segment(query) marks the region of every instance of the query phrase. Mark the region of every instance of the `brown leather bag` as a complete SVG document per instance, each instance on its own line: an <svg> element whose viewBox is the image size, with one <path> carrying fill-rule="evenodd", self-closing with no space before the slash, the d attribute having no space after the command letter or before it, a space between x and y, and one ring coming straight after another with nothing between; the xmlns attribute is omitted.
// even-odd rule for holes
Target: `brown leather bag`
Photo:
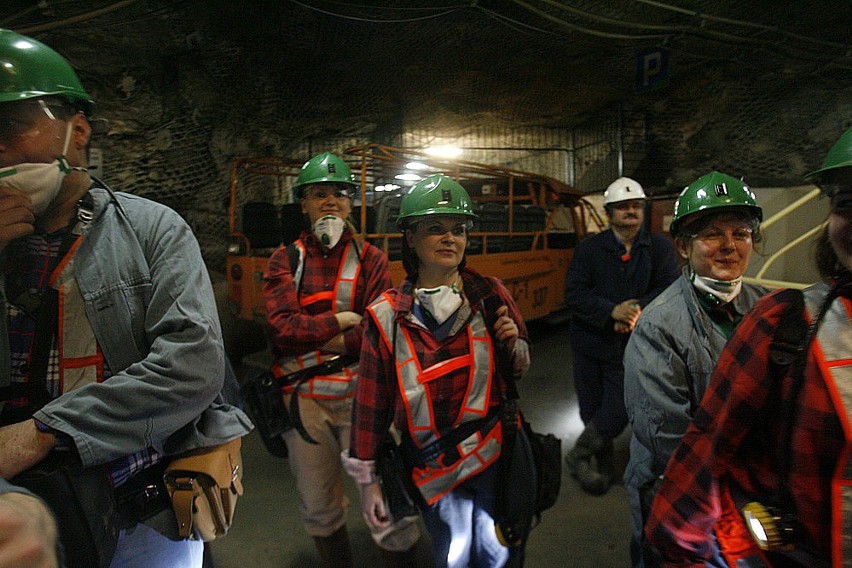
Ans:
<svg viewBox="0 0 852 568"><path fill-rule="evenodd" d="M241 438L223 444L197 450L177 457L165 468L164 481L176 516L180 537L211 541L225 535L232 524L237 498L243 494L242 475Z"/></svg>

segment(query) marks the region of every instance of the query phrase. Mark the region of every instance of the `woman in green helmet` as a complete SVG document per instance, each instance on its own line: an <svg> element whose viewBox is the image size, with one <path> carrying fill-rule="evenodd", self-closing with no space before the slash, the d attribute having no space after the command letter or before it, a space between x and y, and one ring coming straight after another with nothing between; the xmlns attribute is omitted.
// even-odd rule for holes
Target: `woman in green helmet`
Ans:
<svg viewBox="0 0 852 568"><path fill-rule="evenodd" d="M707 387L711 373L726 342L743 316L767 290L762 287L742 282L755 243L761 240L759 225L763 214L751 190L740 180L718 172L711 172L687 186L677 199L670 230L684 265L682 275L647 307L639 319L625 350L625 403L632 430L629 461L624 477L633 519L634 533L631 549L635 566L654 566L653 554L642 546L642 528L665 466L685 431ZM724 560L716 554L706 565L725 566ZM645 558L640 558L643 547Z"/></svg>
<svg viewBox="0 0 852 568"><path fill-rule="evenodd" d="M384 526L390 519L375 472L378 447L391 422L402 434L402 450L431 540L436 567L503 566L510 560L510 551L500 543L494 523L499 455L503 436L499 413L504 382L499 381L498 350L505 349L507 366L519 378L529 366L528 340L523 320L508 290L496 279L483 277L465 266L465 250L475 214L465 189L440 173L420 181L403 196L397 223L403 234L403 262L408 278L397 288L388 291L368 308L361 357L361 378L356 390L351 450L344 460L348 471L361 484L363 513L371 525ZM523 555L519 546L511 560L516 561Z"/></svg>
<svg viewBox="0 0 852 568"><path fill-rule="evenodd" d="M846 131L827 155L823 167L808 176L832 201L827 227L817 245L817 260L823 281L802 291L781 289L761 299L744 318L722 351L705 395L664 474L664 478L645 528L646 537L659 550L667 565L695 565L707 561L714 548L710 535L715 532L730 566L849 567L852 551L848 527L852 514L850 452L852 445L852 392L849 388L852 366L852 206L852 129Z"/></svg>

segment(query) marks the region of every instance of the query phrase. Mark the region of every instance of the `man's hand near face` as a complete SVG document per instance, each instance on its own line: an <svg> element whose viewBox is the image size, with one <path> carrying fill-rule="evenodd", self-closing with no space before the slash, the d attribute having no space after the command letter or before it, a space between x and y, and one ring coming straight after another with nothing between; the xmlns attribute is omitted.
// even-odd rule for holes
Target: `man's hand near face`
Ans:
<svg viewBox="0 0 852 568"><path fill-rule="evenodd" d="M0 185L0 251L4 250L11 241L30 234L34 231L35 218L30 198L19 190Z"/></svg>

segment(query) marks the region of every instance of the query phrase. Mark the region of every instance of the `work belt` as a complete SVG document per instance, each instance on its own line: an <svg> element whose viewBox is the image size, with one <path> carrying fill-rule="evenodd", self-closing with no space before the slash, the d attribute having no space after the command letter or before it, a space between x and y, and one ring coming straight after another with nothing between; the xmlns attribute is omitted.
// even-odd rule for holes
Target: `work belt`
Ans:
<svg viewBox="0 0 852 568"><path fill-rule="evenodd" d="M443 466L449 466L456 462L461 457L456 446L470 436L478 432L484 437L495 427L499 419L499 413L495 412L485 418L465 422L453 428L429 444L421 448L416 446L408 433L404 433L400 449L404 459L407 464L414 467L423 468L444 454Z"/></svg>
<svg viewBox="0 0 852 568"><path fill-rule="evenodd" d="M317 376L326 375L338 372L356 362L358 357L347 355L340 355L328 359L320 364L282 376L275 381L278 387L282 389L287 388L291 393L289 410L282 405L282 411L288 415L289 422L306 442L313 444L319 444L306 430L300 418L298 390L300 386L309 380Z"/></svg>
<svg viewBox="0 0 852 568"><path fill-rule="evenodd" d="M163 480L167 460L163 460L135 475L123 484L115 489L116 507L121 529L130 528L142 522L171 507L171 502Z"/></svg>

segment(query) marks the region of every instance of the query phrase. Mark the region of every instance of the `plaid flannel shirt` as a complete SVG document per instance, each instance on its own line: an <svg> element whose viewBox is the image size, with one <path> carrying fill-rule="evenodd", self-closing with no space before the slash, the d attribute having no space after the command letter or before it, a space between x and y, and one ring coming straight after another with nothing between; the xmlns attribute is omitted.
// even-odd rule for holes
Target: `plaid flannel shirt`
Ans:
<svg viewBox="0 0 852 568"><path fill-rule="evenodd" d="M401 431L408 431L408 424L404 403L399 391L395 358L381 338L378 325L372 317L364 317L367 323L361 348L360 375L355 397L351 448L350 455L361 460L374 460L380 444L391 422ZM438 341L428 329L408 318L413 302L413 285L407 280L398 288L388 291L395 304L396 319L410 334L416 355L423 368L466 354L469 348L465 320L454 326L454 331L442 341ZM469 382L469 368L464 367L429 383L427 387L433 404L435 425L441 432L454 425L466 394ZM479 300L495 293L501 302L509 307L509 315L518 325L520 339L528 340L528 334L521 315L508 290L495 278L483 278L469 268L462 271L463 293L470 309L459 308L468 312L480 310ZM501 389L491 388L489 408L496 409L500 403Z"/></svg>
<svg viewBox="0 0 852 568"><path fill-rule="evenodd" d="M336 280L346 244L352 241L352 233L346 230L336 246L329 252L323 248L312 233L304 232L299 236L306 249L304 267L298 292L295 285L285 246L277 249L270 258L264 280L263 292L274 351L279 355L297 356L317 349L338 334L340 330L331 302L323 300L304 307L300 306L300 299L316 293L334 290ZM376 247L368 246L362 257L361 271L356 286L354 304L356 313L363 314L367 305L392 285L389 275L387 257ZM345 331L344 337L348 354L359 354L361 335L359 325ZM357 243L360 251L367 245L363 243Z"/></svg>
<svg viewBox="0 0 852 568"><path fill-rule="evenodd" d="M722 354L700 407L680 445L668 463L663 482L645 527L645 534L667 560L667 566L703 566L711 550L710 536L720 515L719 487L724 483L751 496L773 497L780 481L779 447L784 437L779 411L779 377L769 376L768 361L769 347L782 314L788 305L779 291L761 299L739 325ZM830 482L845 441L841 425L814 357L812 347L807 362L804 385L798 399L789 468L789 489L795 502L797 517L803 528L806 545L818 556L829 560L831 511ZM789 400L792 381L788 374L781 386L781 399Z"/></svg>

